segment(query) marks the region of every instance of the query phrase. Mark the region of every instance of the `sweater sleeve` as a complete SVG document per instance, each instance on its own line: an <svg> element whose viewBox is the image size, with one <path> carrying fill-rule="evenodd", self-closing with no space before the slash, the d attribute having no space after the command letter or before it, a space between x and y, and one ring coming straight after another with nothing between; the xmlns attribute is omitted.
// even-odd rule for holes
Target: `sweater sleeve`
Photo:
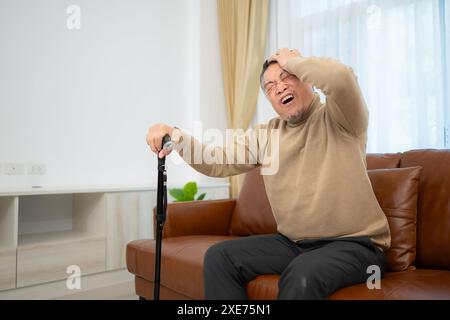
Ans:
<svg viewBox="0 0 450 320"><path fill-rule="evenodd" d="M225 177L239 174L247 172L262 164L263 151L267 143L260 136L261 130L266 130L264 125L259 125L244 132L235 133L233 137L229 136L224 139L227 143L222 146L208 145L204 144L177 127L172 134L172 139L175 143L174 149L178 152L185 162L197 171L208 176L215 177Z"/></svg>
<svg viewBox="0 0 450 320"><path fill-rule="evenodd" d="M356 77L352 69L336 60L328 58L310 57L297 57L289 60L286 65L285 69L289 72L296 75L303 82L308 83L320 89L326 95L327 101L327 107L326 111L334 121L352 135L357 137L366 132L368 125L368 112L367 107Z"/></svg>

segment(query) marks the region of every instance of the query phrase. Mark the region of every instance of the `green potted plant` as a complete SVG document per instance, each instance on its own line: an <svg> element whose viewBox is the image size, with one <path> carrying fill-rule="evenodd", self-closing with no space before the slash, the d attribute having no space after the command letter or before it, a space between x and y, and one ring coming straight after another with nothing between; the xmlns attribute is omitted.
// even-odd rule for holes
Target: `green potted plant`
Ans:
<svg viewBox="0 0 450 320"><path fill-rule="evenodd" d="M196 182L187 182L182 189L178 188L174 188L169 190L170 195L175 199L174 202L192 201L197 200L203 200L206 195L206 193L204 193L200 194L197 198L195 197L198 191L197 184Z"/></svg>

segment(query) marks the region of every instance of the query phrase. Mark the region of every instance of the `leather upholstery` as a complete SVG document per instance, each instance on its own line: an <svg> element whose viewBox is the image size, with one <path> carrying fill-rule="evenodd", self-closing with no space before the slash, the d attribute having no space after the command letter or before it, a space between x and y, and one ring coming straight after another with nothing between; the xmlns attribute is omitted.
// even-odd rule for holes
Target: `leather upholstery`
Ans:
<svg viewBox="0 0 450 320"><path fill-rule="evenodd" d="M246 176L232 217L230 233L235 235L244 236L259 234L269 234L277 232L277 228L270 204L266 194L263 178L260 173L260 169L258 168L246 174Z"/></svg>
<svg viewBox="0 0 450 320"><path fill-rule="evenodd" d="M344 300L358 299L365 300L410 299L450 299L450 272L436 270L416 269L416 270L397 272L387 272L381 282L381 288L369 290L365 283L341 289L334 293L329 298L335 300ZM265 275L258 277L247 284L247 289L249 299L256 300L269 300L276 299L278 294L278 275Z"/></svg>
<svg viewBox="0 0 450 320"><path fill-rule="evenodd" d="M413 167L409 168L383 169L372 170L368 170L368 174L376 197L388 220L391 233L391 248L385 252L389 270L394 271L401 271L414 268L416 253L416 230L418 189L421 167Z"/></svg>
<svg viewBox="0 0 450 320"><path fill-rule="evenodd" d="M136 276L135 279L135 291L138 296L143 297L149 300L153 299L154 283L143 278ZM192 298L181 294L173 290L168 288L163 285L160 285L160 300L192 300Z"/></svg>
<svg viewBox="0 0 450 320"><path fill-rule="evenodd" d="M366 156L367 168L368 170L377 169L386 169L395 168L399 167L402 154L400 153L396 153L394 154L370 154Z"/></svg>
<svg viewBox="0 0 450 320"><path fill-rule="evenodd" d="M365 284L361 284L354 286L344 288L331 295L329 299L344 299L348 300L353 299L376 300L423 300L450 299L450 272L438 270L417 269L408 271L386 273L384 277L381 281L381 288L377 289L369 290Z"/></svg>
<svg viewBox="0 0 450 320"><path fill-rule="evenodd" d="M236 202L235 200L209 200L207 201L196 201L172 203L167 206L167 210L166 219L163 230L163 238L174 237L189 235L226 235L229 233L231 218Z"/></svg>
<svg viewBox="0 0 450 320"><path fill-rule="evenodd" d="M197 299L204 299L203 272L203 257L207 249L214 244L226 240L235 238L231 236L214 236L201 235L197 236L184 236L164 239L162 247L163 253L161 260L161 268L160 281L162 285L184 295ZM131 242L127 246L127 255L126 255L128 270L132 273L141 278L149 280L153 283L154 277L155 253L155 247L154 240L136 240Z"/></svg>
<svg viewBox="0 0 450 320"><path fill-rule="evenodd" d="M247 285L247 295L250 300L273 300L277 298L278 292L278 281L280 277L279 275L264 275L258 277L251 281Z"/></svg>
<svg viewBox="0 0 450 320"><path fill-rule="evenodd" d="M403 271L388 272L382 280L380 290L369 290L365 284L343 288L329 297L333 299L450 299L450 150L418 150L401 154L367 155L367 168L372 169L401 167L406 169L373 171L369 173L376 196L388 218L391 227L393 247L388 255L396 264L390 264L391 270L407 270ZM276 232L276 226L265 191L262 177L255 170L247 175L245 183L238 200L208 201L168 204L168 216L164 231L163 251L161 275L161 299L200 299L204 298L203 285L203 255L210 246L220 241L243 235ZM136 294L149 298L153 295L154 240L134 240L127 245L127 269L136 276ZM251 281L246 285L249 299L275 299L278 292L278 275L263 275ZM417 238L412 231L414 211L412 206L416 199L418 203L417 214ZM414 191L420 169L406 167L422 167L419 180L418 197ZM416 269L414 269L414 238L416 238Z"/></svg>
<svg viewBox="0 0 450 320"><path fill-rule="evenodd" d="M417 266L421 268L450 270L450 150L417 150L404 153L401 162L401 167L422 166L422 170L419 188L418 211L417 242Z"/></svg>

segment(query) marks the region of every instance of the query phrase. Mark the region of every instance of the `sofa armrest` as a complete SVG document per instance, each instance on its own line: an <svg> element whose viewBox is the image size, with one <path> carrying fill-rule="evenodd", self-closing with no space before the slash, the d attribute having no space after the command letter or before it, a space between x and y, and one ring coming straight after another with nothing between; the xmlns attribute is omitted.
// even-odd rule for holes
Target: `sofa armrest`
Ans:
<svg viewBox="0 0 450 320"><path fill-rule="evenodd" d="M193 235L228 235L230 228L232 214L236 203L236 199L225 199L223 200L208 200L171 203L167 205L167 213L163 231L163 238ZM156 207L154 210L154 218L156 213ZM156 223L154 219L154 224L156 228Z"/></svg>

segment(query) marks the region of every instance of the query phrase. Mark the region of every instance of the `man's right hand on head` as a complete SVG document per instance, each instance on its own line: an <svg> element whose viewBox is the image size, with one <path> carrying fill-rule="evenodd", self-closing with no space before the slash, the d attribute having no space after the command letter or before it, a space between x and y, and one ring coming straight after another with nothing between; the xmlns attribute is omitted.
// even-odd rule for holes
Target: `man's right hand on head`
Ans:
<svg viewBox="0 0 450 320"><path fill-rule="evenodd" d="M160 159L170 154L172 150L168 150L162 149L162 141L163 137L167 134L172 137L172 132L173 134L174 127L169 126L164 124L155 124L149 128L146 138L147 143L150 147L153 152L157 154Z"/></svg>
<svg viewBox="0 0 450 320"><path fill-rule="evenodd" d="M293 49L283 48L278 50L277 51L277 52L269 57L268 62L275 61L280 65L280 67L284 69L287 63L291 58L300 57L303 55L296 49Z"/></svg>

